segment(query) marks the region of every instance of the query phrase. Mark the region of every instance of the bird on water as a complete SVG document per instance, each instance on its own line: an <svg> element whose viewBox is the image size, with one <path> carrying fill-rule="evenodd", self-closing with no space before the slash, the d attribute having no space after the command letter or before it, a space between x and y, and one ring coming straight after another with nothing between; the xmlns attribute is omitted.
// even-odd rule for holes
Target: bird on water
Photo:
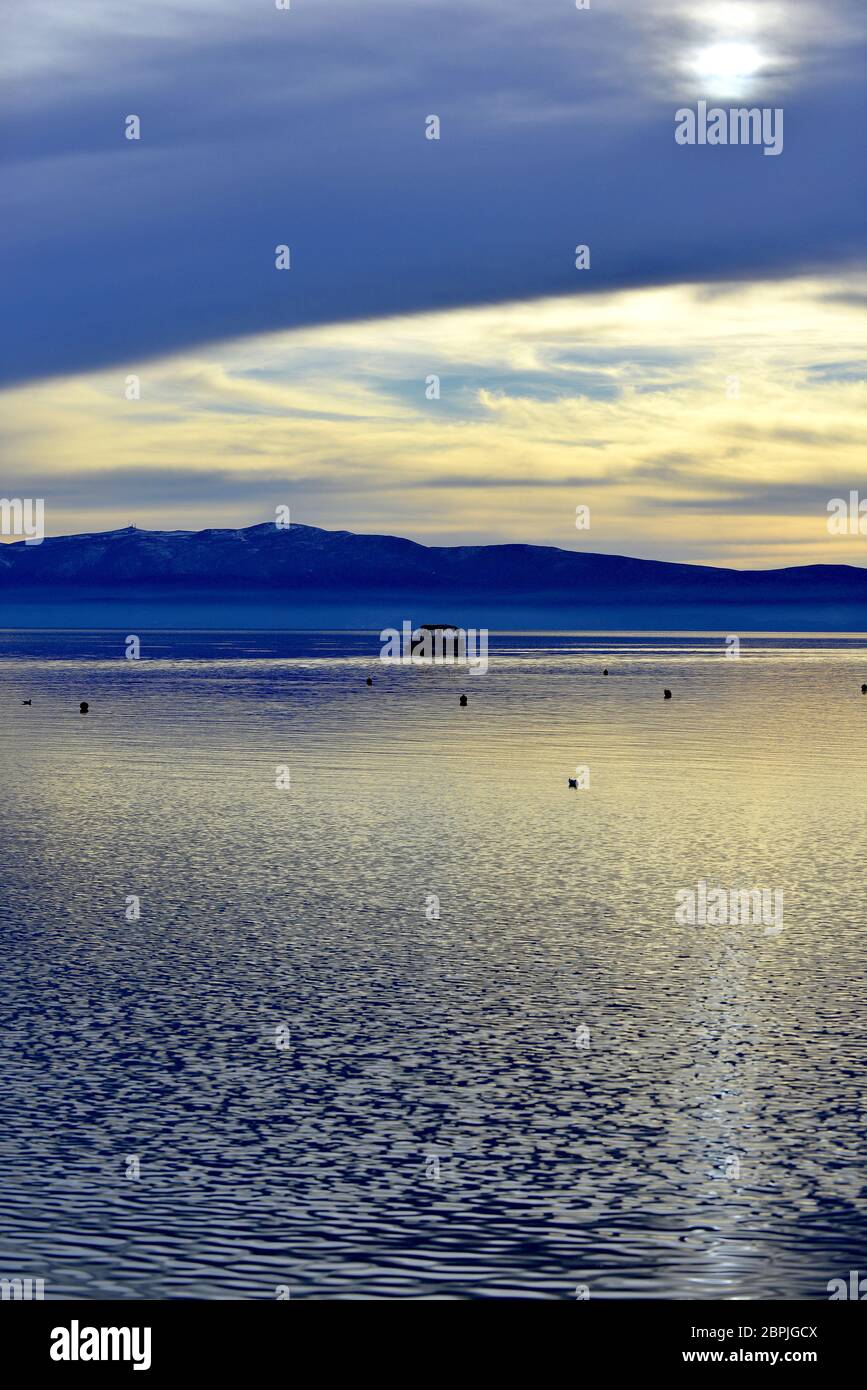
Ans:
<svg viewBox="0 0 867 1390"><path fill-rule="evenodd" d="M669 689L665 688L664 691L664 699L672 699L672 693Z"/></svg>

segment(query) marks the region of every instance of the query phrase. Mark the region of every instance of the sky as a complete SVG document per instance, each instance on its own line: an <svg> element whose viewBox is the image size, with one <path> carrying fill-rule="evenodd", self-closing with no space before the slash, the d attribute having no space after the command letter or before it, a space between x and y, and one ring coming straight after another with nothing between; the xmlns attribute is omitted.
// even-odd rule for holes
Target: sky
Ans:
<svg viewBox="0 0 867 1390"><path fill-rule="evenodd" d="M864 243L867 11L861 0L591 0L586 10L564 0L293 0L287 11L266 0L82 0L0 3L0 114L4 190L0 431L3 496L44 497L49 535L135 524L168 529L255 524L288 504L294 521L450 544L511 540L748 568L814 562L863 564L867 537L829 534L827 502L857 489L865 387L867 263ZM699 103L781 109L785 144L776 158L756 146L678 145L675 111ZM276 246L290 247L291 269L275 268ZM140 117L141 139L124 138L128 115ZM589 246L589 269L575 268L576 245ZM589 527L575 528L577 506L589 508ZM441 138L425 138L434 113Z"/></svg>

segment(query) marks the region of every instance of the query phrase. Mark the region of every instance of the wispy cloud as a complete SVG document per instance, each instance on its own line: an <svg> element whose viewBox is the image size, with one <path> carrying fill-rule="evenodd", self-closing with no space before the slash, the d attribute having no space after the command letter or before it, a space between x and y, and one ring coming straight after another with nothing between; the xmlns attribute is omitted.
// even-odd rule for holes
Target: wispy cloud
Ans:
<svg viewBox="0 0 867 1390"><path fill-rule="evenodd" d="M861 563L861 542L827 535L825 502L857 486L863 471L860 431L867 397L867 335L858 301L865 280L777 280L708 292L702 284L553 299L333 326L245 339L192 354L9 390L3 398L11 470L3 480L8 495L42 489L53 532L128 522L181 527L253 523L287 502L299 521L441 541L519 540L671 558L762 564L814 560ZM141 400L125 400L125 377L135 369L141 376ZM574 524L576 505L591 507L591 528L579 533ZM440 399L428 399L427 382L440 378Z"/></svg>
<svg viewBox="0 0 867 1390"><path fill-rule="evenodd" d="M156 0L129 6L110 0L29 0L3 16L0 111L12 136L4 145L4 311L16 328L0 366L5 381L60 375L278 329L490 302L694 280L706 283L842 267L863 252L863 73L867 12L852 0L730 0L710 5L701 0L609 0L584 12L561 0L373 0L320 0L279 12L273 4L216 0ZM786 144L780 160L754 159L751 149L684 150L673 143L673 111L703 95L741 96L738 48L754 49L748 97L786 107ZM572 259L578 241L593 246L592 272L578 283ZM291 275L275 273L272 248L284 241L294 249ZM129 112L142 117L142 140L126 142L122 122ZM432 111L442 118L442 140L426 142L423 120Z"/></svg>

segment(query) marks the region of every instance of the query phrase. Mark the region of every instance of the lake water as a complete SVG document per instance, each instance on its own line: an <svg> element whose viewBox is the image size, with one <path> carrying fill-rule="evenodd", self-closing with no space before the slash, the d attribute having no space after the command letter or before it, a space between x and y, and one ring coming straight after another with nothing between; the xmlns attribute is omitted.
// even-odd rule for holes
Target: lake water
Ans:
<svg viewBox="0 0 867 1390"><path fill-rule="evenodd" d="M495 636L486 675L449 667L382 667L376 634L143 634L141 661L124 660L124 633L0 633L3 877L0 917L0 1275L44 1277L48 1298L273 1297L281 1285L295 1297L576 1297L753 1298L827 1298L827 1281L867 1267L863 1174L865 958L867 647L864 638L746 638L735 661L720 637ZM677 892L710 887L783 890L784 924L685 925L676 919ZM589 768L589 787L568 788L576 767Z"/></svg>

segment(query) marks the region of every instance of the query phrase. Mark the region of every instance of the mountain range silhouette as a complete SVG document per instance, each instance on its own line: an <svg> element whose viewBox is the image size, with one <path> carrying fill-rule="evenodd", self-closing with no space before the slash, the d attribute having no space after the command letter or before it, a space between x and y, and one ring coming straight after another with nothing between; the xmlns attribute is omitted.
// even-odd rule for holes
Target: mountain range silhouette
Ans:
<svg viewBox="0 0 867 1390"><path fill-rule="evenodd" d="M752 571L650 560L524 544L428 546L404 538L265 523L244 528L154 532L134 527L45 539L39 546L16 542L0 546L0 612L3 626L76 626L110 621L213 626L381 627L408 618L421 623L430 617L466 626L513 627L521 625L565 629L867 631L867 569L845 565L816 565Z"/></svg>

